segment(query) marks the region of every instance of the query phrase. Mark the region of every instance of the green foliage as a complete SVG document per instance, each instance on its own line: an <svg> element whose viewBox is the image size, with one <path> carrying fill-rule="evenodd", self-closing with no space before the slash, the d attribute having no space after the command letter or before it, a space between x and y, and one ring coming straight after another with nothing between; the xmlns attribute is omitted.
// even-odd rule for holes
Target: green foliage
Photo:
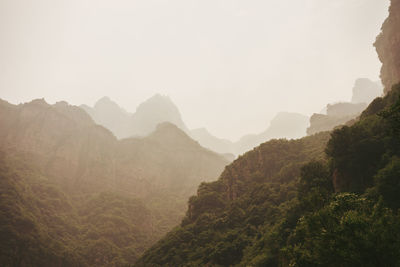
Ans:
<svg viewBox="0 0 400 267"><path fill-rule="evenodd" d="M180 227L157 243L140 258L135 266L336 266L400 266L400 218L397 212L400 205L400 155L399 135L400 101L398 97L400 86L396 86L386 97L375 100L352 126L346 126L332 132L329 140L322 134L295 141L272 140L247 153L228 166L217 182L203 184L198 191L198 195L190 199L188 212ZM326 162L324 152L328 157Z"/></svg>
<svg viewBox="0 0 400 267"><path fill-rule="evenodd" d="M325 205L333 191L333 187L332 182L329 171L327 167L324 163L320 162L310 162L302 167L301 172L301 177L300 182L298 186L298 198L302 205L304 209L312 211L317 210Z"/></svg>
<svg viewBox="0 0 400 267"><path fill-rule="evenodd" d="M79 194L73 195L62 191L58 185L45 176L32 164L27 163L26 158L12 157L5 153L0 153L0 262L2 266L129 266L149 247L177 222L165 220L166 216L161 212L157 212L157 203L146 204L128 195L115 191L110 191L86 195ZM171 204L170 209L176 209Z"/></svg>
<svg viewBox="0 0 400 267"><path fill-rule="evenodd" d="M391 207L391 208L396 210L400 208L400 158L394 156L391 161L384 167L386 168L381 169L375 177L376 186L376 190L383 199L387 206Z"/></svg>
<svg viewBox="0 0 400 267"><path fill-rule="evenodd" d="M289 239L290 246L284 249L290 260L289 266L385 266L399 266L400 262L399 256L400 246L400 221L398 216L394 215L392 211L379 204L375 204L362 197L352 194L345 193L335 196L329 204L316 212L305 216L300 219L293 233Z"/></svg>
<svg viewBox="0 0 400 267"><path fill-rule="evenodd" d="M311 160L322 160L324 148L329 136L326 132L318 135L300 140L289 141L285 140L274 140L264 144L241 157L232 164L228 166L218 181L211 183L204 183L199 187L197 196L193 197L189 200L189 207L186 217L179 228L169 234L144 254L142 258L137 262L135 266L229 266L242 265L246 262L254 261L254 256L263 263L268 262L274 267L278 259L279 247L283 241L285 235L279 235L288 227L282 220L297 207L296 195L301 166ZM288 219L288 224L295 224L296 219ZM265 250L269 251L269 256L261 257ZM253 248L254 243L258 246ZM260 263L260 266L267 266Z"/></svg>

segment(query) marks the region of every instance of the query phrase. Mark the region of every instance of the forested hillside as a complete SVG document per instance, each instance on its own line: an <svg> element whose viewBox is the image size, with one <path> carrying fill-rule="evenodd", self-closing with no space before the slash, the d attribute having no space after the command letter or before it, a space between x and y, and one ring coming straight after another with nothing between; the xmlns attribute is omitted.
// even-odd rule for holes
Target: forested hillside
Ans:
<svg viewBox="0 0 400 267"><path fill-rule="evenodd" d="M174 125L167 123L159 125L155 131L147 137L118 140L107 130L95 124L85 112L64 102L51 105L42 100L36 100L29 103L16 106L4 101L0 102L0 155L1 196L0 200L1 222L0 262L6 266L122 266L134 262L143 251L176 225L183 218L187 198L194 193L200 182L214 179L221 173L228 161L222 156L203 148Z"/></svg>
<svg viewBox="0 0 400 267"><path fill-rule="evenodd" d="M242 156L225 169L218 181L201 185L196 196L191 198L186 216L180 225L144 254L135 266L347 266L400 266L400 221L398 215L400 188L398 180L400 173L400 98L400 86L396 86L385 98L377 98L364 112L361 119L352 126L345 126L331 133L322 133L295 141L275 140L266 143Z"/></svg>
<svg viewBox="0 0 400 267"><path fill-rule="evenodd" d="M300 266L345 266L400 266L400 125L400 85L385 88L386 95L375 99L362 113L358 120L330 132L324 132L294 141L280 140L269 141L242 156L228 166L216 182L201 184L196 196L191 197L186 215L180 226L169 233L141 257L135 266ZM380 58L383 62L382 78L385 85L394 83L398 77L398 40L396 31L400 12L399 0L392 0L389 17L383 26L383 31L376 44Z"/></svg>

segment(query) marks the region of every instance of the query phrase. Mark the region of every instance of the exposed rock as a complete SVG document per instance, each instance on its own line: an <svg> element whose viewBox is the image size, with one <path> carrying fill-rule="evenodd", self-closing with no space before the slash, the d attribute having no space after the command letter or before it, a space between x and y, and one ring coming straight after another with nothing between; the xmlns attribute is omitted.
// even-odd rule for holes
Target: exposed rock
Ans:
<svg viewBox="0 0 400 267"><path fill-rule="evenodd" d="M343 103L332 104L328 104L327 107L327 114L328 116L337 117L356 116L360 114L367 106L367 104L365 103L358 103L356 104L343 102Z"/></svg>
<svg viewBox="0 0 400 267"><path fill-rule="evenodd" d="M324 131L330 131L341 125L343 125L357 118L375 98L381 96L382 92L382 88L378 82L373 82L368 79L362 78L356 80L353 90L352 102L344 102L333 104L328 104L326 107L326 115L316 113L311 116L310 121L310 126L307 130L307 135L312 135Z"/></svg>
<svg viewBox="0 0 400 267"><path fill-rule="evenodd" d="M364 103L368 104L372 102L375 98L381 96L383 92L382 84L379 82L374 82L366 78L359 78L361 79L357 79L353 88L353 93L351 102L354 103Z"/></svg>
<svg viewBox="0 0 400 267"><path fill-rule="evenodd" d="M325 131L330 131L334 129L334 128L338 126L343 125L347 122L355 118L355 117L359 115L339 116L332 116L314 113L311 117L310 120L310 126L307 130L307 134L310 135Z"/></svg>
<svg viewBox="0 0 400 267"><path fill-rule="evenodd" d="M389 10L389 16L385 21L382 26L382 32L378 35L375 45L379 58L382 63L381 74L381 79L384 86L385 87L384 92L386 93L392 89L392 86L399 82L400 82L400 15L400 0L391 0L391 4Z"/></svg>

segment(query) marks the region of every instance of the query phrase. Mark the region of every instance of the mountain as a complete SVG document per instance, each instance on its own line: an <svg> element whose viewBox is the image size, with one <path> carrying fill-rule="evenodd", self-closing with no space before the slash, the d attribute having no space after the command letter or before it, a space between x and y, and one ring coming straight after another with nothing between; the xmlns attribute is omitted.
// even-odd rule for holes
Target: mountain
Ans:
<svg viewBox="0 0 400 267"><path fill-rule="evenodd" d="M372 102L375 98L381 96L383 92L383 90L381 82L374 82L366 78L361 78L356 80L353 89L351 102L354 103L364 103L368 104Z"/></svg>
<svg viewBox="0 0 400 267"><path fill-rule="evenodd" d="M122 266L135 261L143 251L176 225L183 216L187 199L201 182L215 179L228 163L225 157L202 147L176 126L170 123L159 124L147 137L118 140L110 131L94 123L90 116L80 108L61 102L51 105L40 99L25 104L13 105L0 100L0 164L1 190L0 208L2 212L0 234L4 237L1 243L0 261L7 266Z"/></svg>
<svg viewBox="0 0 400 267"><path fill-rule="evenodd" d="M136 136L145 136L154 131L157 125L164 122L169 122L175 124L181 129L187 132L187 128L182 120L180 113L178 109L169 97L156 94L139 105L135 113L131 114L120 107L108 97L104 97L97 101L93 108L86 105L81 105L81 108L87 112L97 124L101 125L113 132L116 137L120 138L124 138Z"/></svg>
<svg viewBox="0 0 400 267"><path fill-rule="evenodd" d="M210 149L219 153L235 153L234 144L232 141L225 139L221 139L214 136L210 133L209 133L207 129L203 128L197 128L199 129L194 129L190 131L190 133L191 137L199 142L202 146Z"/></svg>
<svg viewBox="0 0 400 267"><path fill-rule="evenodd" d="M353 88L353 93L351 102L344 102L333 104L328 104L325 109L327 114L320 114L316 113L311 116L310 121L310 126L307 130L307 134L310 135L323 131L329 131L334 129L334 128L356 119L372 100L382 95L382 88L379 82L373 82L370 80L365 78L361 78L356 80L355 84Z"/></svg>
<svg viewBox="0 0 400 267"><path fill-rule="evenodd" d="M296 140L273 140L265 143L241 156L226 168L217 181L200 185L196 195L190 198L186 215L181 224L153 246L136 262L135 266L319 266L400 266L400 223L398 215L400 190L399 182L400 168L400 144L399 140L400 126L400 84L382 98L375 99L353 125L341 127L331 133L323 132Z"/></svg>
<svg viewBox="0 0 400 267"><path fill-rule="evenodd" d="M239 141L234 144L234 150L237 154L241 154L271 139L277 138L281 138L294 139L302 137L306 135L306 130L309 124L309 118L303 115L297 113L281 112L276 115L271 121L270 126L263 132L259 134L249 135L242 137Z"/></svg>
<svg viewBox="0 0 400 267"><path fill-rule="evenodd" d="M169 233L148 251L136 262L135 266L326 266L400 266L400 222L399 218L400 200L400 84L385 89L386 96L375 98L351 125L340 126L332 132L323 132L296 140L273 140L265 143L241 156L226 168L217 181L203 184L198 188L197 195L190 198L187 213L180 226ZM392 0L391 17L399 17L400 5L398 0ZM380 39L391 39L390 32L384 30ZM388 56L397 51L387 49ZM333 109L334 114L339 111Z"/></svg>
<svg viewBox="0 0 400 267"><path fill-rule="evenodd" d="M197 129L190 131L190 135L203 146L220 153L228 153L236 155L240 155L252 149L262 143L271 139L278 138L296 139L305 136L309 122L306 116L296 113L280 112L271 121L270 126L263 132L259 134L252 134L244 136L238 141L234 142L224 139L218 138L212 135L204 128Z"/></svg>
<svg viewBox="0 0 400 267"><path fill-rule="evenodd" d="M236 155L241 154L272 138L298 138L305 135L305 130L308 125L308 118L300 114L283 112L276 115L268 129L261 133L244 136L241 140L234 142L216 137L209 133L207 129L203 128L188 130L181 117L179 110L169 97L163 96L157 94L139 105L135 113L133 114L128 113L107 97L100 98L92 109L86 105L79 106L98 124L103 126L111 131L119 139L128 137L139 136L146 136L152 132L160 122L169 122L174 124L184 131L204 147L221 154L225 154L228 159L234 159Z"/></svg>
<svg viewBox="0 0 400 267"><path fill-rule="evenodd" d="M225 169L218 181L201 185L198 189L197 195L190 198L186 216L179 227L175 229L145 253L135 266L279 266L277 265L258 265L246 264L242 262L246 252L252 245L265 238L266 231L279 222L281 218L290 212L289 203L295 201L297 180L300 173L299 167L311 160L323 159L323 151L329 138L329 133L322 133L316 136L308 137L298 140L273 140L263 144L241 156Z"/></svg>
<svg viewBox="0 0 400 267"><path fill-rule="evenodd" d="M358 104L350 103L339 103L335 104L327 104L327 115L321 114L313 114L310 119L310 126L307 130L307 134L310 135L320 132L325 131L330 131L337 127L353 120L359 116L363 110L368 106L364 103L356 103Z"/></svg>
<svg viewBox="0 0 400 267"><path fill-rule="evenodd" d="M132 117L132 122L133 136L144 136L148 134L153 131L156 125L163 122L169 122L174 124L181 129L187 133L187 128L182 120L179 110L169 97L157 94L152 97L139 105L136 111Z"/></svg>
<svg viewBox="0 0 400 267"><path fill-rule="evenodd" d="M126 137L130 137L131 125L131 114L130 114L120 107L108 97L104 97L97 101L93 108L86 105L82 105L81 108L85 110L97 124L101 125L110 130L113 134L119 138Z"/></svg>
<svg viewBox="0 0 400 267"><path fill-rule="evenodd" d="M382 26L382 30L376 40L375 45L379 58L382 63L381 74L381 79L383 84L385 88L385 93L391 90L392 86L399 82L400 82L400 56L398 52L400 48L400 34L398 30L400 26L400 17L398 13L400 6L400 0L391 0L391 4L389 10L389 16L385 21Z"/></svg>

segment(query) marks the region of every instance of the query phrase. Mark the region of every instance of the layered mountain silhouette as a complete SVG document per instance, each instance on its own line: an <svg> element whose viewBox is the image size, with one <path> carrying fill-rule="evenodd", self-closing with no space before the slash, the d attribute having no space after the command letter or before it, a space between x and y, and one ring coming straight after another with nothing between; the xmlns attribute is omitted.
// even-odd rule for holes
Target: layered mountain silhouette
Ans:
<svg viewBox="0 0 400 267"><path fill-rule="evenodd" d="M328 131L332 130L336 127L347 123L357 118L366 107L377 97L381 96L384 91L380 82L374 82L366 78L361 78L356 80L353 90L351 102L344 102L333 104L328 104L325 109L327 114L314 113L310 119L310 126L307 130L307 134L310 135L323 131Z"/></svg>
<svg viewBox="0 0 400 267"><path fill-rule="evenodd" d="M271 122L269 127L263 132L259 134L253 134L242 137L239 141L233 142L229 140L216 137L210 133L207 129L203 128L188 130L181 117L179 110L169 97L163 96L157 94L139 105L134 115L128 113L107 97L102 98L91 108L85 105L81 106L92 118L96 123L105 127L114 133L119 138L123 138L135 136L145 136L155 129L158 124L164 122L169 122L174 124L189 135L202 146L221 154L225 154L229 159L233 159L235 155L241 154L272 138L286 138L290 139L297 138L304 136L309 123L307 117L300 114L284 112L277 114Z"/></svg>
<svg viewBox="0 0 400 267"><path fill-rule="evenodd" d="M44 266L42 260L48 265L58 266L65 261L68 266L76 266L75 260L83 265L98 266L123 265L125 261L134 261L141 253L175 225L183 216L187 200L201 182L215 179L229 162L225 157L202 147L176 126L170 123L161 123L146 137L128 138L119 140L107 129L96 124L87 113L80 108L64 102L49 105L42 98L25 104L13 105L0 100L0 168L2 179L2 193L1 210L10 210L8 218L1 218L1 224L10 227L6 232L9 237L8 241L2 243L1 250L24 251L25 238L32 237L29 242L30 246L47 251L48 259L31 258L28 265ZM25 260L26 253L32 256L42 255L40 251L32 252L20 252L20 260ZM4 258L0 254L0 262L16 265ZM50 235L52 242L46 243L46 235ZM80 255L74 254L76 250L81 251Z"/></svg>
<svg viewBox="0 0 400 267"><path fill-rule="evenodd" d="M169 233L139 259L134 266L315 266L332 266L343 265L345 256L345 266L398 266L400 253L398 209L400 188L396 185L400 168L399 147L400 84L382 98L375 99L352 126L345 126L330 132L323 132L295 140L271 140L246 153L227 167L216 182L201 184L196 195L190 198L186 216L175 230ZM331 247L325 244L338 244ZM377 239L381 242L370 242Z"/></svg>
<svg viewBox="0 0 400 267"><path fill-rule="evenodd" d="M145 136L154 131L157 125L164 122L169 122L176 125L182 130L187 131L186 127L182 120L180 113L178 109L169 97L156 94L138 106L135 113L131 114L120 107L108 97L104 97L97 101L93 108L86 105L81 106L92 118L96 123L105 127L114 133L117 138L124 138L138 136Z"/></svg>
<svg viewBox="0 0 400 267"><path fill-rule="evenodd" d="M241 154L271 139L278 139L282 138L291 139L296 139L302 137L306 135L306 130L309 124L309 117L296 113L282 112L276 115L271 121L270 126L263 132L259 134L249 135L242 137L239 141L235 143L235 151L237 154Z"/></svg>
<svg viewBox="0 0 400 267"><path fill-rule="evenodd" d="M354 90L352 103L341 103L327 106L327 114L316 114L322 118L310 122L313 135L296 140L274 140L264 143L240 157L227 167L216 182L202 184L198 189L197 195L190 198L185 218L177 228L168 234L138 260L134 266L317 266L400 266L400 225L399 221L400 195L399 179L400 175L400 84L392 86L399 78L399 44L400 0L391 0L389 17L384 24L376 45L379 56L383 62L382 79L385 86L385 96L370 87L371 83L359 80L355 86L366 88ZM341 119L345 122L352 117L353 121L344 125L336 121L322 124L328 120ZM379 93L370 104L371 92ZM334 129L330 132L321 129Z"/></svg>

